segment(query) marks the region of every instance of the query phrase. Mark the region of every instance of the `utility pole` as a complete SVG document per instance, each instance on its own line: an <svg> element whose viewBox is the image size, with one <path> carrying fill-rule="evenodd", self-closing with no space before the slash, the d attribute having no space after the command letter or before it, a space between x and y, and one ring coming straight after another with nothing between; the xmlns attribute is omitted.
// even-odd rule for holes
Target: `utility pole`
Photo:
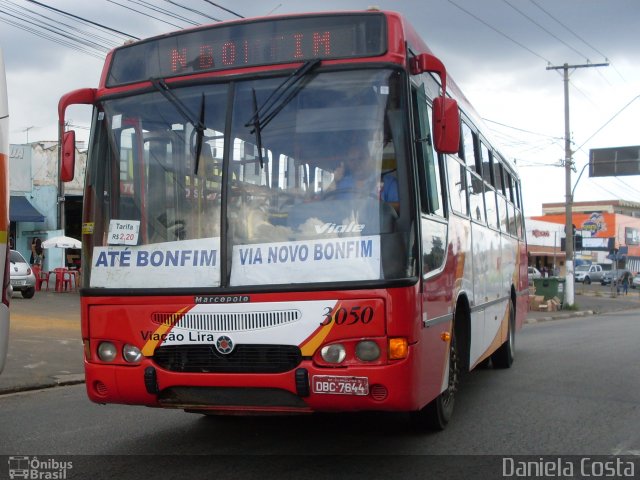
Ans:
<svg viewBox="0 0 640 480"><path fill-rule="evenodd" d="M570 306L575 303L574 286L574 263L573 259L574 255L574 237L572 217L572 202L571 171L573 166L570 140L569 81L569 69L609 66L609 62L597 64L569 65L566 63L561 66L547 66L546 70L563 70L564 88L565 139L565 159L564 163L565 171L566 215L565 228L566 237L565 248L566 255L565 264L565 304Z"/></svg>

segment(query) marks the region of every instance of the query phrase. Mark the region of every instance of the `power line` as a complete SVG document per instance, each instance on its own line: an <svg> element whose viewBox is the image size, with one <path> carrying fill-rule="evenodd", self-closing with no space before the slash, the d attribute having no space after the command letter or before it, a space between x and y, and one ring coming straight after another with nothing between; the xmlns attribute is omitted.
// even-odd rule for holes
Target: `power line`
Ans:
<svg viewBox="0 0 640 480"><path fill-rule="evenodd" d="M172 0L165 0L166 2L179 7L196 14L217 22L221 22L222 20L218 18L214 17L211 16L205 13L190 7L187 7L176 2Z"/></svg>
<svg viewBox="0 0 640 480"><path fill-rule="evenodd" d="M140 38L124 32L120 31L78 16L69 13L47 5L41 3L35 0L25 0L35 4L47 9L54 11L58 13L95 26L102 28L111 32L120 34L132 39L140 40Z"/></svg>
<svg viewBox="0 0 640 480"><path fill-rule="evenodd" d="M97 50L106 53L109 49L103 45L108 42L113 46L117 46L118 43L113 40L100 35L84 31L77 27L56 19L49 18L31 9L19 6L14 2L10 0L0 0L7 11L3 12L6 16L11 14L7 12L12 12L16 14L18 19L25 23L30 24L59 35ZM33 14L32 16L25 12ZM95 40L100 43L92 41Z"/></svg>
<svg viewBox="0 0 640 480"><path fill-rule="evenodd" d="M147 8L151 10L192 25L199 25L199 23L184 16L163 8L155 5L147 1L143 0L127 0L130 2Z"/></svg>
<svg viewBox="0 0 640 480"><path fill-rule="evenodd" d="M535 6L560 25L566 30L577 38L590 48L604 58L605 62L609 62L608 56L601 52L601 51L591 44L581 36L579 35L568 26L559 20L553 15L548 11L542 7L534 0L530 0ZM623 80L625 80L621 74L615 67L615 65L612 65L614 69ZM600 71L597 72L601 75L603 74Z"/></svg>
<svg viewBox="0 0 640 480"><path fill-rule="evenodd" d="M452 0L446 0L450 3L462 11L481 23L512 42L524 49L530 53L546 62L547 64L551 64L552 62L523 44L504 33L499 30L469 11L465 9L456 3Z"/></svg>
<svg viewBox="0 0 640 480"><path fill-rule="evenodd" d="M236 16L240 18L246 18L241 15L213 2L209 0L203 0L206 2L212 5Z"/></svg>
<svg viewBox="0 0 640 480"><path fill-rule="evenodd" d="M168 21L138 10L128 6L124 5L113 0L107 0L107 2L111 3L131 11L145 16L164 23L179 29L182 29L183 27L175 24Z"/></svg>
<svg viewBox="0 0 640 480"><path fill-rule="evenodd" d="M0 22L4 23L22 30L44 39L54 42L80 52L100 59L104 59L104 54L99 54L99 53L83 47L74 43L75 39L71 39L74 41L64 40L56 37L55 35L61 36L64 38L69 38L69 36L61 35L57 32L54 31L53 34L45 33L50 30L44 28L45 32L40 31L36 28L30 27L33 23L29 22L25 25L16 21L0 17ZM1 12L5 15L9 15L6 12ZM14 17L12 14L8 16ZM23 21L18 16L19 20Z"/></svg>
<svg viewBox="0 0 640 480"><path fill-rule="evenodd" d="M589 61L588 57L570 45L562 39L550 31L532 18L521 10L514 6L507 0L503 0L507 5L524 17L532 23L537 26L551 36L584 58Z"/></svg>
<svg viewBox="0 0 640 480"><path fill-rule="evenodd" d="M515 130L522 132L545 137L552 138L550 139L562 140L563 138L535 132L528 130L508 125L492 120L486 118L482 118L482 120L486 122L491 123L498 125Z"/></svg>
<svg viewBox="0 0 640 480"><path fill-rule="evenodd" d="M607 56L601 52L595 47L593 46L583 38L571 29L566 25L556 18L549 12L542 7L534 0L530 0L534 5L559 24L565 29L572 34L586 45L592 49L606 60L607 60Z"/></svg>

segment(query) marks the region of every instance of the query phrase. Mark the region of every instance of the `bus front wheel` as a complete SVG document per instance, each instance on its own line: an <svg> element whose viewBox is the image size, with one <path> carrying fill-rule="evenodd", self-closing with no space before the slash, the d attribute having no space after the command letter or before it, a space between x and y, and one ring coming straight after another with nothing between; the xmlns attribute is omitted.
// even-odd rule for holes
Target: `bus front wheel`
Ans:
<svg viewBox="0 0 640 480"><path fill-rule="evenodd" d="M455 335L452 335L450 342L449 355L449 359L448 386L439 396L428 404L421 410L412 413L412 424L416 426L419 430L444 430L449 422L453 414L455 395L458 387L460 370L459 353L456 344Z"/></svg>

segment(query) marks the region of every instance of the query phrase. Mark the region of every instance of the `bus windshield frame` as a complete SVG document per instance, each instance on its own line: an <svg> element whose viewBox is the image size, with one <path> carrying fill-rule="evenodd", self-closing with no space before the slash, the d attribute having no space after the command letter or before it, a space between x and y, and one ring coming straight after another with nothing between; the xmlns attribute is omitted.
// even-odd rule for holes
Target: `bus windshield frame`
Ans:
<svg viewBox="0 0 640 480"><path fill-rule="evenodd" d="M288 285L336 284L342 282L385 282L402 279L416 281L417 271L411 262L410 245L415 245L410 189L406 92L406 73L395 67L316 69L303 76L259 132L262 152L259 156L253 119L257 107L266 103L286 77L278 76L236 78L230 81L163 85L172 93L147 90L102 100L96 110L89 154L85 195L89 198L84 223L92 225L91 262L85 262L84 288L166 289Z"/></svg>

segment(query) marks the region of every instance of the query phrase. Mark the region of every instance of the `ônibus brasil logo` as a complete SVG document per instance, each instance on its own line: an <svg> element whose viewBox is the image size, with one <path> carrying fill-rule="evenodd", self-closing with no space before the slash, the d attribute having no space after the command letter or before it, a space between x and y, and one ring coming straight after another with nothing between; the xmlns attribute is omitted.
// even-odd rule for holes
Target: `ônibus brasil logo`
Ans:
<svg viewBox="0 0 640 480"><path fill-rule="evenodd" d="M36 456L32 457L26 456L9 456L8 460L9 478L13 480L17 478L45 480L45 479L56 480L62 480L66 479L68 470L73 468L71 461L62 461L50 458L44 460Z"/></svg>

